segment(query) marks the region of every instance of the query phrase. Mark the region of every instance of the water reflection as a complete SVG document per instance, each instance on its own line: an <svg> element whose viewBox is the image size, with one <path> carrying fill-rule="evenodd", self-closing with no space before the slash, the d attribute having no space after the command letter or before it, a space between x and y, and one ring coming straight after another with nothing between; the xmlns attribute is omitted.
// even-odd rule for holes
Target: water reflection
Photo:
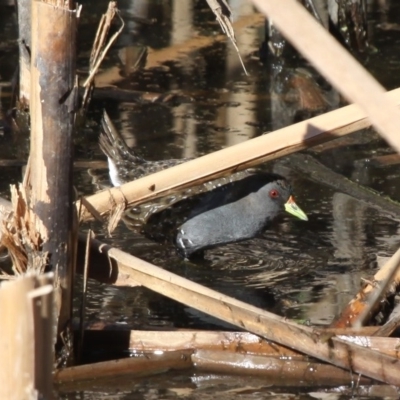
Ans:
<svg viewBox="0 0 400 400"><path fill-rule="evenodd" d="M192 96L193 102L175 105L116 103L106 105L129 144L136 147L149 159L160 159L193 157L232 145L293 122L301 108L299 104L305 105L304 98L299 102L296 94L291 93L294 78L305 80L307 84L316 84L305 71L286 69L284 77L269 75L267 67L247 56L255 52L263 38L260 30L263 24L262 19L256 19L254 25L240 29L236 32L240 49L251 75L247 78L243 73L235 51L229 42L223 40L205 49L194 42L189 42L195 47L188 57L184 52L176 59L172 59L161 68L130 73L124 60L125 73L120 81L142 89L177 90L183 90ZM374 254L388 255L398 242L398 223L377 213L373 213L354 199L307 181L306 177L290 174L301 202L311 216L311 221L306 225L287 219L275 229L251 241L208 251L205 260L198 265L182 265L170 245L162 246L148 241L145 247L135 234L120 228L121 246L132 248L132 252L148 260L230 294L240 297L242 289L247 300L268 308L268 303L260 302L257 291L275 289L278 298L288 296L295 301L304 302L303 284L317 285L322 291L334 288L344 272L370 270L374 265ZM175 49L195 37L192 23L201 28L201 33L205 36L219 29L205 5L187 3L183 9L177 2L123 2L119 6L126 11L148 21L155 17L165 22L164 28L159 23L154 26L130 20L124 35L119 41L118 53L137 44L137 40L161 51L168 45ZM342 150L323 155L325 162L364 184L378 187L395 197L399 195L397 188L397 169L392 169L389 187L385 169L377 171L351 164L355 155L354 148L348 148L348 157L343 157ZM237 1L231 4L237 22L252 15L250 3ZM332 107L338 102L337 98L312 110L314 112ZM368 148L368 143L360 158L369 158L378 148ZM90 192L87 175L83 174L81 178L83 191ZM134 304L125 298L107 315L108 319L123 303ZM317 91L328 97L332 90L317 86ZM349 274L349 280L356 290L358 279ZM370 64L373 69L378 65L371 56ZM156 63L156 56L150 56L150 65ZM100 156L97 144L92 143L95 152ZM320 285L324 277L328 278L322 290ZM248 288L255 288L253 299ZM118 296L111 290L110 298ZM307 313L305 307L298 313ZM350 287L344 291L353 293ZM152 31L150 36L142 34ZM341 275L333 275L338 270Z"/></svg>
<svg viewBox="0 0 400 400"><path fill-rule="evenodd" d="M386 226L398 226L395 222L363 205L357 200L336 192L326 186L312 182L290 170L280 171L280 166L268 165L267 169L289 176L294 185L298 200L310 215L310 220L306 225L287 218L279 222L275 228L252 240L206 251L205 260L184 262L176 255L172 244L161 245L150 241L136 245L137 235L120 226L117 235L123 235L122 245L130 249L133 254L210 287L264 308L274 310L292 317L309 319L320 324L328 323L352 294L358 289L360 275L372 273L376 263L376 254L388 255ZM119 103L108 109L117 126L125 137L148 159L161 159L195 157L252 138L265 132L294 122L300 116L305 117L337 106L340 97L328 86L316 84L314 71L285 69L285 75L268 74L265 66L247 57L246 62L251 74L248 78L243 73L234 50L229 43L215 43L205 51L191 42L191 32L183 21L193 21L196 25L200 5L196 4L196 13L188 6L184 9L185 19L175 12L177 6L173 1L170 20L172 33L168 40L172 48L171 57L175 56L177 47L189 42L194 46L189 57L180 56L168 62L166 68L152 69L129 76L128 82L137 82L145 90L146 82L157 83L161 90L180 89L192 95L192 102L178 105L135 104ZM355 165L352 160L370 157L376 149L376 141L370 146L371 141L364 134L355 145L344 148L349 157L343 157L343 148L321 154L320 159L329 166L366 185L375 185L377 172ZM237 31L239 46L242 39L244 55L254 52L263 38L259 30L262 26L261 20L258 26ZM171 324L181 324L172 317L176 315L191 326L207 326L207 318L176 304L173 313L167 318ZM144 315L156 302L151 300L154 295L141 289L132 289L129 293L141 292ZM249 7L237 2L237 21L251 11ZM310 107L308 97L304 97L304 83L313 100L318 99L316 108ZM203 34L216 27L207 16L202 29ZM154 63L157 58L153 55L149 62ZM121 309L129 315L131 308ZM172 302L163 300L163 304Z"/></svg>
<svg viewBox="0 0 400 400"><path fill-rule="evenodd" d="M193 101L179 104L163 103L93 102L92 118L98 123L101 108L105 107L129 144L138 148L142 155L151 160L194 157L235 144L340 104L340 98L330 87L316 80L314 73L295 66L282 71L280 65L262 64L258 58L258 49L263 39L264 18L253 15L249 1L230 1L234 11L238 44L251 76L245 77L233 46L220 34L220 29L205 1L119 1L122 10L145 19L146 23L130 19L116 50L106 62L97 80L98 86L111 84L144 91L182 92ZM298 201L311 219L307 224L286 217L255 239L207 251L204 261L187 262L180 260L171 244L160 245L120 225L111 239L99 225L93 225L103 239L144 259L216 290L288 317L310 320L314 324L327 324L359 288L360 278L375 273L376 256L389 256L400 241L399 222L367 207L357 200L330 188L328 184L315 183L294 169L278 170L281 166L269 164L264 168L286 175L293 183ZM168 327L222 327L221 323L143 288L114 288L91 282L88 315L91 320L99 319L135 328ZM330 168L400 200L399 166L376 168L354 162L389 153L387 147L372 133L365 132L351 144L319 153L320 160ZM386 31L377 24L397 23L396 18L400 13L399 3L386 1L370 2L369 23L372 43L380 52L369 56L367 67L389 88L400 86L399 35L394 26L386 25ZM123 392L115 398L160 398L167 393L170 399L193 390L213 397L217 385L241 388L249 383L248 379L234 384L200 375L191 378L179 376L138 382L124 382ZM15 15L9 11L0 15L0 83L11 80L17 58L3 38L15 37ZM85 2L82 15L85 26L81 44L88 52L99 13L106 9L106 2ZM97 145L98 132L96 127L77 145L78 156L104 159ZM134 47L149 46L146 70L134 71L128 56ZM85 170L76 175L76 184L81 193L90 193L99 186ZM20 180L20 170L1 168L1 194L9 193L8 184ZM11 137L2 136L0 149L3 159L18 151ZM8 104L9 90L0 85L0 105ZM311 109L303 87L321 101ZM74 394L75 398L103 398L94 388L92 393ZM265 382L252 382L268 397ZM81 55L80 65L86 65L86 56ZM258 398L254 388L249 398ZM105 390L100 382L97 389ZM155 17L156 23L148 24Z"/></svg>

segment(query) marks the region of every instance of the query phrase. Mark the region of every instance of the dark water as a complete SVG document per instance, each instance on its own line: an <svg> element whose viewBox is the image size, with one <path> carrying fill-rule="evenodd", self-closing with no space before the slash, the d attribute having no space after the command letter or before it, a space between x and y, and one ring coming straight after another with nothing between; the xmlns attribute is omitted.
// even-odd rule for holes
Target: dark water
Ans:
<svg viewBox="0 0 400 400"><path fill-rule="evenodd" d="M199 156L252 138L315 114L341 105L339 96L318 78L325 101L314 109L305 107L293 82L299 76L316 76L304 62L286 67L286 75L278 75L273 64L260 62L258 50L264 37L264 26L261 18L250 19L245 27L236 31L238 44L250 75L245 76L232 45L224 40L197 47L192 43L190 52L183 45L196 34L210 37L220 34L220 28L204 2L151 1L119 2L120 9L157 22L152 25L138 23L128 19L126 29L100 70L99 83L108 80L121 88L164 93L178 93L184 101L140 104L113 100L93 100L89 114L90 120L76 141L76 160L105 160L97 144L100 115L104 107L131 146L135 146L144 157L151 160ZM205 260L184 263L175 252L172 245L155 243L129 230L122 222L109 239L103 227L92 224L99 237L161 267L231 296L287 317L306 320L312 324L327 325L359 288L361 278L373 275L380 257L390 256L400 241L398 220L366 206L357 200L335 190L328 185L312 181L295 167L278 161L261 167L287 176L292 181L297 202L310 218L308 224L285 215L271 228L255 239L206 251ZM167 327L222 329L224 324L195 310L143 288L113 288L91 282L88 315L91 320L128 324L133 328ZM224 398L277 398L264 381L199 374L173 374L139 381L122 380L116 384L94 383L92 389L61 395L66 399L137 399L214 398L216 393ZM399 166L376 167L366 161L392 152L371 129L354 135L350 144L317 153L317 159L337 172L400 201ZM369 2L369 31L371 45L377 50L361 56L362 63L388 90L400 86L400 13L399 3ZM0 15L0 83L2 107L7 110L11 90L5 83L10 81L17 64L15 16L11 8L2 7ZM106 1L95 3L84 2L81 22L79 68L84 72L99 13L106 9ZM22 138L15 139L6 132L0 139L0 158L26 157L26 141ZM75 184L82 195L98 191L98 180L104 181L101 171L76 170ZM125 62L127 56L140 50L141 46L149 46L148 63L153 67L131 73ZM20 168L1 167L0 189L3 195L8 194L8 185L21 180ZM230 2L236 19L247 18L254 12L249 1ZM332 390L331 396L346 399L353 395L350 389ZM382 398L371 389L358 392L360 398ZM296 389L297 398L321 397ZM279 398L291 397L292 391L285 389ZM180 50L166 54L167 47ZM249 388L246 393L239 391L245 386ZM386 398L398 398L393 393ZM158 57L165 61L157 64Z"/></svg>

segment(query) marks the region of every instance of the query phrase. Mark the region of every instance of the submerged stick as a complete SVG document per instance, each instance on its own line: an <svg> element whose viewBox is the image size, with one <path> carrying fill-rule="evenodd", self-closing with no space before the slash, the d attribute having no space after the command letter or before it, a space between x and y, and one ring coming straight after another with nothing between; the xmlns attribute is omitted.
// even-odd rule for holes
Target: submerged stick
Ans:
<svg viewBox="0 0 400 400"><path fill-rule="evenodd" d="M281 384L289 386L310 386L314 385L321 386L328 386L347 385L352 384L355 378L353 373L328 364L324 364L307 360L302 361L289 359L280 359L250 354L231 353L220 351L198 350L191 357L197 370L211 372L221 374L238 374L250 376L258 376L277 385ZM364 384L371 384L372 381L363 377L360 381Z"/></svg>
<svg viewBox="0 0 400 400"><path fill-rule="evenodd" d="M332 170L321 163L312 156L305 154L294 154L281 161L289 168L297 172L301 171L309 179L322 184L333 188L352 197L357 200L362 202L368 206L377 209L386 215L395 216L400 216L400 203L390 198L379 193L368 187L362 185Z"/></svg>
<svg viewBox="0 0 400 400"><path fill-rule="evenodd" d="M190 357L191 352L187 351L181 351L177 352L169 352L162 354L148 354L138 357L108 361L91 364L83 365L57 370L54 374L54 382L57 384L62 384L73 381L76 385L77 381L100 379L110 377L114 378L119 375L128 374L131 378L148 376L166 372L172 369L186 369L192 367L192 363Z"/></svg>
<svg viewBox="0 0 400 400"><path fill-rule="evenodd" d="M77 203L77 208L82 207L81 221L92 219L91 208L101 215L107 214L118 205L124 206L126 208L164 196L174 191L195 185L257 165L336 138L366 127L370 126L370 122L357 105L351 105L278 130L262 136L201 157L126 184L120 187L102 191L94 195L86 197L83 201ZM400 103L400 89L396 89L386 95L398 104Z"/></svg>

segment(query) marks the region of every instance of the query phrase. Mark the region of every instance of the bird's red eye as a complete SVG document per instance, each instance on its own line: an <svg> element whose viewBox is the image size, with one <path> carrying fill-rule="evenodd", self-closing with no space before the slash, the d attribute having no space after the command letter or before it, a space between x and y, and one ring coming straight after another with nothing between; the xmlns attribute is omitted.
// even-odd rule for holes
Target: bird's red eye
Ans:
<svg viewBox="0 0 400 400"><path fill-rule="evenodd" d="M272 189L269 194L271 198L275 198L279 197L279 193L278 190L274 189Z"/></svg>

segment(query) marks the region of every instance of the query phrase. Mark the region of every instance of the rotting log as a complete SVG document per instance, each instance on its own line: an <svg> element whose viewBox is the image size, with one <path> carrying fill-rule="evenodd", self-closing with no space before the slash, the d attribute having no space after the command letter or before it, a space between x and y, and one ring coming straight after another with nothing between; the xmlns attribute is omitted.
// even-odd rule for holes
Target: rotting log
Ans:
<svg viewBox="0 0 400 400"><path fill-rule="evenodd" d="M77 203L77 208L81 212L80 219L84 221L93 218L94 214L104 215L116 208L121 207L125 208L164 196L174 191L198 184L281 157L348 134L357 130L369 127L371 124L364 112L357 105L350 105L278 130L262 136L198 158L126 184L119 187L105 190L83 199ZM396 89L385 95L398 105L400 104L400 89Z"/></svg>
<svg viewBox="0 0 400 400"><path fill-rule="evenodd" d="M53 293L52 278L49 274L40 276L29 274L10 282L5 282L0 287L0 358L2 365L0 369L0 398L9 400L36 399L38 394L42 398L53 399L52 386L53 355L54 351L53 340Z"/></svg>
<svg viewBox="0 0 400 400"><path fill-rule="evenodd" d="M398 371L400 364L400 359L363 347L362 343L356 344L340 339L335 336L330 337L323 334L318 330L298 325L283 318L258 308L232 298L176 275L115 248L99 243L99 252L107 254L110 258L118 261L120 272L130 275L133 280L148 288L182 303L265 338L337 366L389 384L400 385L400 378Z"/></svg>
<svg viewBox="0 0 400 400"><path fill-rule="evenodd" d="M32 208L35 214L34 224L43 242L43 251L49 252L48 269L54 271L55 277L56 302L59 333L65 329L71 317L73 264L74 260L74 247L72 234L74 209L72 205L73 196L72 179L72 139L74 127L76 106L75 101L76 47L77 11L73 1L63 3L53 0L52 2L32 1L32 48L31 71L31 138L30 175Z"/></svg>

